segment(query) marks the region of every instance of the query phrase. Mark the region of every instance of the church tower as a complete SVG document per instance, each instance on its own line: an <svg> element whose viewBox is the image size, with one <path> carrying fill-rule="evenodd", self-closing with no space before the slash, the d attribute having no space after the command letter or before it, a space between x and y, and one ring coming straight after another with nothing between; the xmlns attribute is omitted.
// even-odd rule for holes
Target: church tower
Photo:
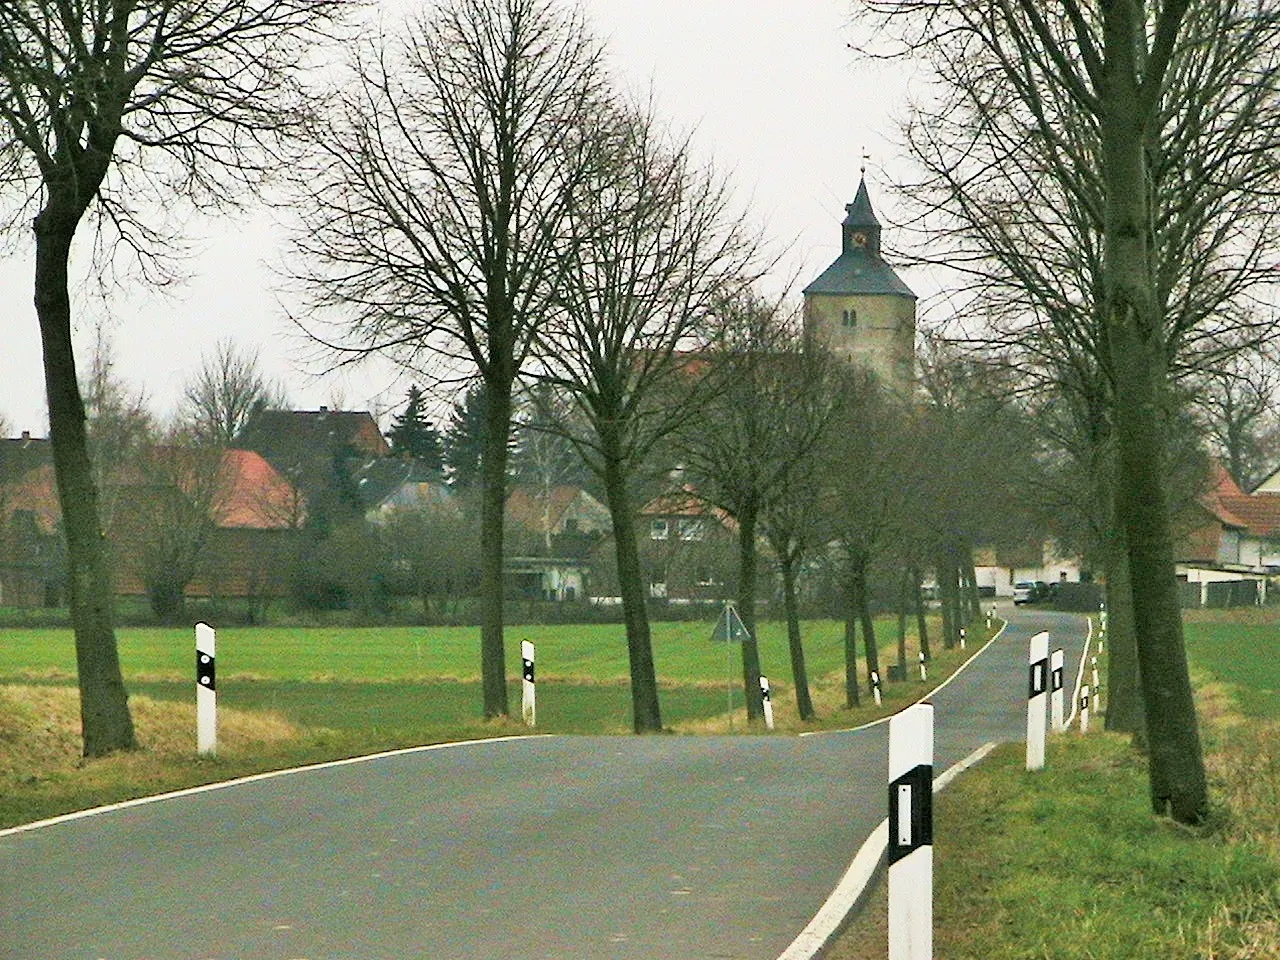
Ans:
<svg viewBox="0 0 1280 960"><path fill-rule="evenodd" d="M883 384L908 397L914 386L916 296L881 256L881 225L873 212L864 176L842 224L842 250L839 258L803 290L805 334L836 355L873 371Z"/></svg>

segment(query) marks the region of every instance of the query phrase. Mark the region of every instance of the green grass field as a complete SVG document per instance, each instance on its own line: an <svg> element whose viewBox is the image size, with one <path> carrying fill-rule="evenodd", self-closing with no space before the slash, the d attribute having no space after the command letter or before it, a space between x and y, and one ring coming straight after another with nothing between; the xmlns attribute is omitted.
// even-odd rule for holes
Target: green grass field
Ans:
<svg viewBox="0 0 1280 960"><path fill-rule="evenodd" d="M389 681L437 678L471 681L479 679L479 629L474 627L258 628L221 629L217 635L218 679L239 677L285 680ZM625 634L621 625L540 625L507 629L505 643L508 675L520 675L520 640L529 639L536 644L539 678L593 682L625 680L629 675ZM652 627L655 663L660 682L719 684L726 676L726 655L736 662L739 650L711 641L712 622L655 623ZM185 680L193 676L194 633L186 629L120 628L117 635L125 680ZM71 631L63 629L0 629L0 678L72 678L75 668ZM824 619L803 625L809 673L817 677L843 667L843 624ZM760 624L760 649L763 672L781 682L791 682L784 625L775 621ZM892 623L877 623L880 644L893 642Z"/></svg>
<svg viewBox="0 0 1280 960"><path fill-rule="evenodd" d="M1191 622L1186 625L1186 636L1189 658L1192 668L1230 686L1242 713L1252 717L1280 718L1280 624L1221 622Z"/></svg>

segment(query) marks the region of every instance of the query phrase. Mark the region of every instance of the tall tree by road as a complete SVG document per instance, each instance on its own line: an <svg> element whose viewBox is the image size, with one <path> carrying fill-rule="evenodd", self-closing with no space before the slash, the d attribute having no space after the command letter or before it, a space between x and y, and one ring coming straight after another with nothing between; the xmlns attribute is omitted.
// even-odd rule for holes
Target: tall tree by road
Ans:
<svg viewBox="0 0 1280 960"><path fill-rule="evenodd" d="M543 381L572 396L578 417L563 419L569 436L603 484L611 519L628 646L635 730L641 733L662 728L631 490L635 475L659 442L687 422L721 379L696 353L711 342L710 332L726 320L713 310L718 300L732 296L751 280L759 244L731 211L729 190L721 178L695 164L687 143L670 141L647 111L619 107L599 117L594 168L576 195L568 223L570 255L558 298L559 313L544 331L539 360Z"/></svg>
<svg viewBox="0 0 1280 960"><path fill-rule="evenodd" d="M110 571L103 553L96 494L86 446L84 403L77 384L69 293L71 249L84 220L96 215L103 245L112 252L120 242L147 264L173 233L156 225L163 212L151 203L159 198L172 211L174 197L188 197L198 204L231 204L271 171L270 149L297 119L295 80L309 42L329 27L344 5L340 0L71 0L55 3L16 0L0 5L0 166L7 174L2 188L31 213L35 247L34 294L41 339L53 456L69 557L69 590L75 637L85 755L93 756L136 746L116 646ZM156 219L147 222L140 211L150 208Z"/></svg>
<svg viewBox="0 0 1280 960"><path fill-rule="evenodd" d="M943 215L958 235L975 242L958 261L988 288L1016 291L991 308L998 316L1022 313L1056 326L1033 345L1059 348L1069 364L1083 356L1100 371L1116 456L1116 515L1128 552L1142 685L1153 749L1150 766L1152 807L1186 822L1206 814L1207 793L1178 613L1162 443L1165 425L1176 416L1175 376L1220 356L1240 316L1233 308L1270 277L1265 251L1273 248L1280 217L1273 200L1277 177L1277 11L1251 0L1172 0L1154 7L1127 0L1092 5L1071 1L1050 8L1025 0L993 7L965 0L924 4L873 0L868 5L903 25L912 47L925 53L947 92L945 109L929 113L941 123L914 123L930 173L946 184Z"/></svg>
<svg viewBox="0 0 1280 960"><path fill-rule="evenodd" d="M485 717L509 714L503 638L503 518L514 383L530 352L562 272L561 241L566 213L590 153L581 128L603 94L600 46L590 38L579 15L548 0L452 0L410 20L392 39L371 38L354 49L347 74L328 93L330 108L313 126L310 153L295 168L301 224L296 237L311 305L340 317L336 330L311 332L348 360L378 352L423 367L434 353L436 365L474 367L487 393L479 534L482 553L481 669Z"/></svg>

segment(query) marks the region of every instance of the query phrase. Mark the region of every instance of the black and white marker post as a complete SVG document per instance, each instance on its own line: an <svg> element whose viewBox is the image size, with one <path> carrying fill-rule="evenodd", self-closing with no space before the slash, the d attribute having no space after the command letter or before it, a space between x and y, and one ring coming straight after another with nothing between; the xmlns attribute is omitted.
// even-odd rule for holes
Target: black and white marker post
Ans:
<svg viewBox="0 0 1280 960"><path fill-rule="evenodd" d="M771 702L771 693L768 678L764 676L760 676L760 683L762 698L762 703L766 727L769 731L774 729L774 721L773 710Z"/></svg>
<svg viewBox="0 0 1280 960"><path fill-rule="evenodd" d="M1050 662L1050 729L1055 733L1062 731L1064 727L1064 672L1065 654L1063 649L1059 648L1052 651Z"/></svg>
<svg viewBox="0 0 1280 960"><path fill-rule="evenodd" d="M201 622L195 626L196 645L197 750L200 755L211 755L216 753L217 732L215 658L215 631L209 624Z"/></svg>
<svg viewBox="0 0 1280 960"><path fill-rule="evenodd" d="M1084 685L1081 690L1080 703L1080 733L1088 733L1089 722L1090 686Z"/></svg>
<svg viewBox="0 0 1280 960"><path fill-rule="evenodd" d="M962 650L966 649L966 642L967 632L965 627L961 627L959 630L959 645Z"/></svg>
<svg viewBox="0 0 1280 960"><path fill-rule="evenodd" d="M524 723L531 727L536 725L535 657L535 647L533 643L524 639L521 643L522 669L522 715Z"/></svg>
<svg viewBox="0 0 1280 960"><path fill-rule="evenodd" d="M926 658L924 653L922 650L919 654L919 662L920 678L921 682L927 682L927 677Z"/></svg>
<svg viewBox="0 0 1280 960"><path fill-rule="evenodd" d="M1045 766L1046 702L1048 679L1048 632L1041 632L1031 638L1029 652L1029 672L1026 745L1026 770L1040 770Z"/></svg>
<svg viewBox="0 0 1280 960"><path fill-rule="evenodd" d="M875 705L879 708L882 704L881 681L877 671L872 671L870 677L871 684Z"/></svg>
<svg viewBox="0 0 1280 960"><path fill-rule="evenodd" d="M932 954L933 839L932 816L933 748L934 721L932 704L922 703L910 707L891 717L889 733L889 832L887 854L888 872L888 960L931 960Z"/></svg>

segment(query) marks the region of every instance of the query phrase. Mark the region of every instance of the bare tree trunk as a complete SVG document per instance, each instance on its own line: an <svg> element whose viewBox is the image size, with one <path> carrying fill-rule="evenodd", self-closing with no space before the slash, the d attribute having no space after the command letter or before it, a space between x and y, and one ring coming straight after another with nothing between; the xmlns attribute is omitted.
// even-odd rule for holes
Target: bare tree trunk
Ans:
<svg viewBox="0 0 1280 960"><path fill-rule="evenodd" d="M871 609L867 575L868 561L865 553L860 551L850 557L851 573L854 584L853 588L856 598L859 619L861 623L867 678L870 687L872 673L880 674L877 641Z"/></svg>
<svg viewBox="0 0 1280 960"><path fill-rule="evenodd" d="M74 632L81 710L84 756L93 757L137 747L119 660L113 621L113 582L105 557L93 475L87 449L84 407L77 381L71 333L71 313L68 292L68 265L71 243L84 205L76 201L62 201L52 196L35 221L36 248L35 303L40 328L55 475L68 553L70 606Z"/></svg>
<svg viewBox="0 0 1280 960"><path fill-rule="evenodd" d="M911 570L903 569L898 595L898 622L897 645L898 664L902 680L906 678L906 665L907 661L906 644L908 606L910 598L911 580Z"/></svg>
<svg viewBox="0 0 1280 960"><path fill-rule="evenodd" d="M1105 214L1106 333L1115 391L1114 416L1120 463L1117 505L1127 540L1139 666L1150 746L1149 770L1151 803L1155 812L1189 824L1202 823L1208 813L1207 784L1184 643L1167 498L1164 483L1164 424L1161 419L1167 397L1167 368L1160 334L1162 327L1149 267L1152 261L1146 160L1147 132L1158 97L1139 82L1138 40L1144 28L1132 4L1102 6L1106 64L1100 95ZM1171 11L1161 10L1162 27Z"/></svg>
<svg viewBox="0 0 1280 960"><path fill-rule="evenodd" d="M782 571L790 657L798 713L802 721L812 721L816 716L810 693L799 619L796 586L795 562L789 554L782 552L779 557Z"/></svg>
<svg viewBox="0 0 1280 960"><path fill-rule="evenodd" d="M860 705L860 694L857 670L857 622L858 610L852 575L846 574L844 581L845 606L844 630L845 678L846 708L853 708Z"/></svg>
<svg viewBox="0 0 1280 960"><path fill-rule="evenodd" d="M931 660L931 655L927 625L926 607L921 586L920 571L913 569L911 573L912 579L912 587L915 602L914 606L916 615L920 651L924 656L926 662Z"/></svg>
<svg viewBox="0 0 1280 960"><path fill-rule="evenodd" d="M1108 651L1107 690L1105 718L1105 729L1132 734L1137 745L1145 749L1145 720L1138 667L1137 638L1134 630L1132 585L1130 580L1128 550L1120 520L1116 514L1114 497L1109 494L1116 488L1110 482L1100 494L1107 499L1106 510L1111 521L1107 526L1102 545L1106 574L1107 642ZM1116 464L1112 457L1109 470L1114 474Z"/></svg>
<svg viewBox="0 0 1280 960"><path fill-rule="evenodd" d="M480 525L481 609L481 668L484 717L509 716L504 644L504 520L507 464L511 411L511 377L497 370L501 362L495 361L492 368L496 375L486 379L486 426L482 470Z"/></svg>
<svg viewBox="0 0 1280 960"><path fill-rule="evenodd" d="M760 686L761 671L756 630L755 606L756 600L756 537L757 509L754 504L744 504L737 517L739 525L739 564L738 609L747 633L742 642L742 651L744 694L749 722L762 721L764 716L762 692Z"/></svg>
<svg viewBox="0 0 1280 960"><path fill-rule="evenodd" d="M955 646L957 636L955 618L956 573L954 565L950 561L950 550L943 550L940 555L937 570L937 575L942 622L943 642L944 649L950 649Z"/></svg>
<svg viewBox="0 0 1280 960"><path fill-rule="evenodd" d="M964 551L964 571L968 587L968 595L970 611L966 621L969 625L982 619L981 599L976 579L976 569L972 545L966 544Z"/></svg>
<svg viewBox="0 0 1280 960"><path fill-rule="evenodd" d="M602 437L605 491L612 522L618 578L627 639L633 714L633 727L636 733L662 732L662 724L650 629L645 602L645 585L640 562L633 514L616 438Z"/></svg>

